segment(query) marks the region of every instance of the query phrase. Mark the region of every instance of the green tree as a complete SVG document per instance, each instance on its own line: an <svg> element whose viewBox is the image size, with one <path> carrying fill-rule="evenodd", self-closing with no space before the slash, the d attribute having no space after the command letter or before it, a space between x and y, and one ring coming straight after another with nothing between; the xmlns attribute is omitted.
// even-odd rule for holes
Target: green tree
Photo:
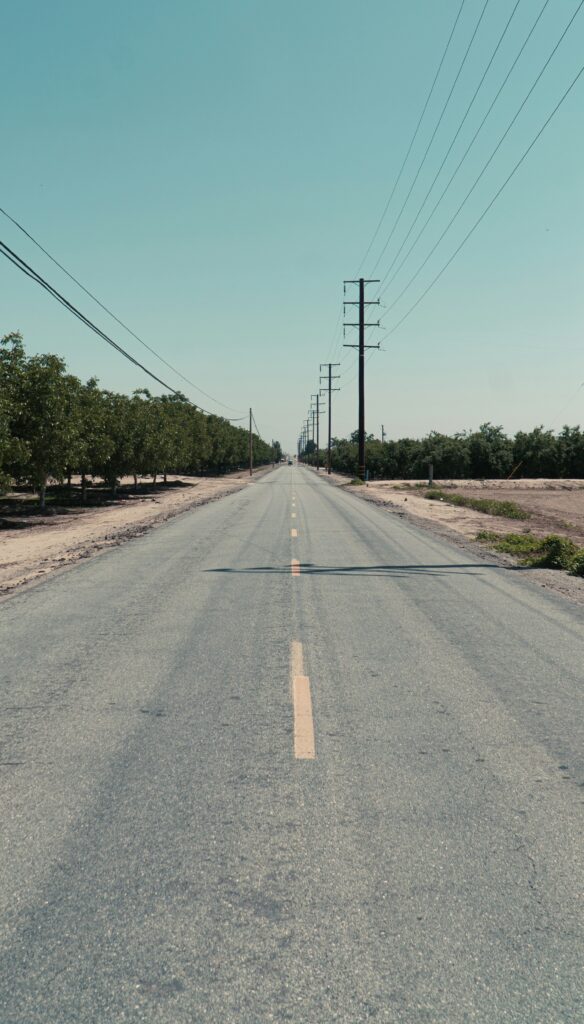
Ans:
<svg viewBox="0 0 584 1024"><path fill-rule="evenodd" d="M81 475L82 501L86 502L86 481L88 475L100 473L113 452L114 442L110 435L108 414L109 410L106 393L100 390L96 378L90 378L85 385L81 385L77 398L79 423L80 424L75 465Z"/></svg>
<svg viewBox="0 0 584 1024"><path fill-rule="evenodd" d="M474 478L482 479L506 477L511 471L513 464L513 443L505 434L501 426L494 426L488 422L480 426L478 431L468 435L468 447L470 458L470 475Z"/></svg>
<svg viewBox="0 0 584 1024"><path fill-rule="evenodd" d="M565 425L557 438L559 464L561 477L584 479L584 434L579 426L571 427Z"/></svg>
<svg viewBox="0 0 584 1024"><path fill-rule="evenodd" d="M531 432L517 432L513 444L513 462L517 467L517 471L520 476L531 478L544 477L554 478L560 475L561 459L559 444L551 430L545 430L543 426L535 427Z"/></svg>
<svg viewBox="0 0 584 1024"><path fill-rule="evenodd" d="M15 384L12 429L19 446L20 476L32 484L38 491L42 510L46 506L46 487L49 476L62 481L67 466L74 460L79 431L79 421L71 413L68 400L71 384L62 359L52 355L39 355L27 359L17 375Z"/></svg>

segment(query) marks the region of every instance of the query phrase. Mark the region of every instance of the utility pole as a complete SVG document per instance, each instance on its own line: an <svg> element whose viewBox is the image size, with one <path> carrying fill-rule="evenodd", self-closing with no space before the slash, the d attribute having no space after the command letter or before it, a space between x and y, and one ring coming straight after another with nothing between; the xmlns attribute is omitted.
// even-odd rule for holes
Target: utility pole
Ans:
<svg viewBox="0 0 584 1024"><path fill-rule="evenodd" d="M340 363L326 363L320 365L320 370L322 371L323 366L328 367L328 434L327 457L327 473L331 474L331 428L332 406L332 391L340 391L340 388L332 388L332 380L336 379L340 379L340 375L332 375L332 367L340 366ZM327 376L321 376L319 379L327 381Z"/></svg>
<svg viewBox="0 0 584 1024"><path fill-rule="evenodd" d="M311 395L311 399L316 399L316 408L311 410L316 418L316 468L318 472L320 469L319 444L319 427L320 407L319 403L320 399L320 392L315 395ZM313 440L314 438L314 429L313 431Z"/></svg>
<svg viewBox="0 0 584 1024"><path fill-rule="evenodd" d="M382 423L381 428L382 440L382 444L385 443L385 433L384 426Z"/></svg>
<svg viewBox="0 0 584 1024"><path fill-rule="evenodd" d="M365 480L365 348L379 348L379 345L365 345L365 328L370 327L380 327L379 321L372 323L365 323L365 306L372 305L379 305L380 299L365 302L365 284L379 283L379 280L366 280L361 278L357 280L346 280L343 285L352 284L359 284L359 297L357 301L344 302L344 306L349 305L357 305L359 309L359 319L357 323L345 323L344 326L358 327L359 331L359 338L358 345L345 345L344 347L358 348L358 440L359 444L358 463L358 474L360 479Z"/></svg>
<svg viewBox="0 0 584 1024"><path fill-rule="evenodd" d="M249 415L249 475L252 476L253 474L253 444L252 421L252 410L250 406Z"/></svg>

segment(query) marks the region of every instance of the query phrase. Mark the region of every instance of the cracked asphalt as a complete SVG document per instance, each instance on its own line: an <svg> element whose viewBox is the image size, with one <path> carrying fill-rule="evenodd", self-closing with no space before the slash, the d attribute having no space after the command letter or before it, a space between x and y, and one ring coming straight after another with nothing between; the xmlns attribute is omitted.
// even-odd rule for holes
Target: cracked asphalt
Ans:
<svg viewBox="0 0 584 1024"><path fill-rule="evenodd" d="M375 1021L387 1024L573 1024L584 1019L583 832L584 806L583 609L529 585L523 575L452 546L321 480L311 470L284 466L242 491L184 516L12 598L0 607L1 689L0 1023L7 1024L114 1024L118 1022L352 1024ZM295 758L290 655L292 642L301 645L312 700L315 758Z"/></svg>

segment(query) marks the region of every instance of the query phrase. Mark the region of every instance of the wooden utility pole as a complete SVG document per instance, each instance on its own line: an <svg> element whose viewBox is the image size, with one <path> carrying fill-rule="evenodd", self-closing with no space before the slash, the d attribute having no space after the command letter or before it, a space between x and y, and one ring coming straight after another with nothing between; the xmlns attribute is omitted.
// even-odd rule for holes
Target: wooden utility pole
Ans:
<svg viewBox="0 0 584 1024"><path fill-rule="evenodd" d="M315 395L311 395L311 399L315 399L316 403L316 407L312 409L313 416L315 416L316 430L316 435L315 439L316 447L316 468L318 472L320 468L319 443L319 429L320 407L319 403L320 399L320 392ZM314 428L313 430L313 439L314 437Z"/></svg>
<svg viewBox="0 0 584 1024"><path fill-rule="evenodd" d="M379 299L365 302L365 285L372 283L379 283L379 280L366 280L361 278L357 280L345 281L344 284L359 284L359 299L355 301L344 301L344 305L357 305L359 309L359 319L357 323L345 323L344 326L357 327L359 332L358 337L358 345L345 345L344 347L358 348L358 443L359 447L358 460L358 477L365 481L365 349L372 348L379 348L379 345L365 345L365 328L370 327L380 327L379 321L372 323L365 323L365 306L372 305L379 305Z"/></svg>
<svg viewBox="0 0 584 1024"><path fill-rule="evenodd" d="M340 388L332 388L332 380L336 379L340 379L340 375L332 375L332 367L340 366L340 363L326 363L320 365L320 371L323 367L328 367L328 375L320 377L321 381L328 381L328 434L327 457L327 473L331 474L331 437L332 415L332 391L340 391Z"/></svg>
<svg viewBox="0 0 584 1024"><path fill-rule="evenodd" d="M249 475L252 476L253 474L253 444L252 421L252 410L250 407L249 414Z"/></svg>
<svg viewBox="0 0 584 1024"><path fill-rule="evenodd" d="M382 444L385 443L385 433L384 426L382 423L381 428L382 440Z"/></svg>

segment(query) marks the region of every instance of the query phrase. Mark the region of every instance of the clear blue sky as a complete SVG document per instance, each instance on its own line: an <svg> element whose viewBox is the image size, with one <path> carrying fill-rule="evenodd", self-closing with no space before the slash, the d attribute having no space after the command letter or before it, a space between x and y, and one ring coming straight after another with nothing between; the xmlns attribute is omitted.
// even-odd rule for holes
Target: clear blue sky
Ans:
<svg viewBox="0 0 584 1024"><path fill-rule="evenodd" d="M343 390L334 398L334 433L346 436L356 425L355 355L334 345L344 279L355 275L392 188L461 0L371 0L357 5L347 0L201 0L31 1L4 6L0 203L145 340L205 390L244 413L251 404L261 433L293 448L323 361L343 358ZM583 314L583 76L490 213L426 299L367 365L367 429L378 435L383 422L390 437L474 428L488 419L512 431L538 424L584 423L584 377ZM44 292L4 260L0 262L0 332L21 329L29 352L54 351L82 378L96 374L108 388L130 391L149 381L54 303ZM473 224L579 69L584 53L584 7L513 129L457 220L413 286L392 310L380 310L386 330L408 309ZM442 204L384 300L391 303L430 250L506 127L580 0L550 0L530 43ZM490 0L463 72L392 242L373 277L383 276L427 191L511 10L512 0ZM368 276L408 190L485 1L466 0L448 56L389 213L363 270ZM544 1L522 0L431 198L428 212L465 149ZM177 388L184 385L103 314L2 216L0 237L133 353ZM184 386L190 397L216 412L225 411Z"/></svg>

